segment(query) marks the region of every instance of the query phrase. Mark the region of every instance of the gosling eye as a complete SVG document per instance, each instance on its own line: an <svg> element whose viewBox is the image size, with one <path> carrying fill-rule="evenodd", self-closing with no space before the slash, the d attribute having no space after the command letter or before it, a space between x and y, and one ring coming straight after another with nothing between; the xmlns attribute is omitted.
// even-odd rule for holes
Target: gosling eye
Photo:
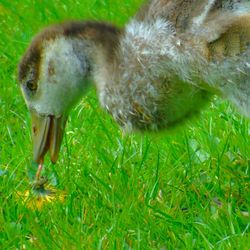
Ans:
<svg viewBox="0 0 250 250"><path fill-rule="evenodd" d="M35 81L33 80L28 80L26 83L27 88L31 91L33 92L37 90L37 85Z"/></svg>

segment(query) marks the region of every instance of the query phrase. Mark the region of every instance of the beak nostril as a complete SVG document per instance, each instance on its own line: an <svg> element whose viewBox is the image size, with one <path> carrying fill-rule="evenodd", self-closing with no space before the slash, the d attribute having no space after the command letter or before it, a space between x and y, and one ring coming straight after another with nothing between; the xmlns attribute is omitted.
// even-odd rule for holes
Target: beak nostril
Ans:
<svg viewBox="0 0 250 250"><path fill-rule="evenodd" d="M32 130L33 134L36 135L37 133L37 128L34 126L33 125Z"/></svg>

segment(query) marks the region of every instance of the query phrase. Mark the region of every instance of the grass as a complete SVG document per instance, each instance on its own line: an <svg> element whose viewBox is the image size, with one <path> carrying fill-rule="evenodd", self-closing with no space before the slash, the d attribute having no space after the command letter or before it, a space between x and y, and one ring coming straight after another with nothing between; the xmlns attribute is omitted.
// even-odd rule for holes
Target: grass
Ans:
<svg viewBox="0 0 250 250"><path fill-rule="evenodd" d="M33 35L46 25L68 19L90 19L107 20L122 26L136 11L142 1L76 0L34 1L30 0L16 1L0 0L0 9L0 158L0 249L250 249L249 224L249 210L250 124L227 103L217 99L196 119L173 132L156 135L123 135L115 123L98 105L94 90L91 91L71 113L59 160L55 166L46 161L47 175L56 176L59 181L57 188L65 191L67 195L63 203L54 202L46 206L41 210L31 210L17 198L17 192L30 188L26 170L31 166L31 148L30 119L16 82L16 67L21 56Z"/></svg>

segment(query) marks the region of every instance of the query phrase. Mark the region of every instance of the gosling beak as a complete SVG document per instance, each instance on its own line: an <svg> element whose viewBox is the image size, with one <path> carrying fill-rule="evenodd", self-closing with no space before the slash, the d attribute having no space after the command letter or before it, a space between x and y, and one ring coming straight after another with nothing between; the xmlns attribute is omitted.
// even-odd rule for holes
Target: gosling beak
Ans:
<svg viewBox="0 0 250 250"><path fill-rule="evenodd" d="M44 157L49 150L50 154L51 163L55 164L58 158L59 153L62 140L67 119L67 116L62 115L61 117L57 118L51 115L47 116L43 116L39 115L36 111L32 110L31 111L32 127L33 149L33 158L35 162L40 163L44 162Z"/></svg>

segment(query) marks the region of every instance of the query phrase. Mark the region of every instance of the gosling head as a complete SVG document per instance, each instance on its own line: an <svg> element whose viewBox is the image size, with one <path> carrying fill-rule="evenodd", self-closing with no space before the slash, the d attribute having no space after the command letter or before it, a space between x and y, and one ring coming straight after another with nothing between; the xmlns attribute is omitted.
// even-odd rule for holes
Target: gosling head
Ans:
<svg viewBox="0 0 250 250"><path fill-rule="evenodd" d="M85 93L88 88L92 70L91 66L93 53L98 53L95 41L105 30L110 33L115 33L115 28L104 24L96 23L81 22L77 23L68 23L47 28L35 37L22 58L19 65L18 76L22 93L31 115L32 122L33 154L34 161L38 163L42 163L45 155L49 150L51 160L54 164L57 160L64 132L66 122L69 112L74 105L78 102L80 97Z"/></svg>

